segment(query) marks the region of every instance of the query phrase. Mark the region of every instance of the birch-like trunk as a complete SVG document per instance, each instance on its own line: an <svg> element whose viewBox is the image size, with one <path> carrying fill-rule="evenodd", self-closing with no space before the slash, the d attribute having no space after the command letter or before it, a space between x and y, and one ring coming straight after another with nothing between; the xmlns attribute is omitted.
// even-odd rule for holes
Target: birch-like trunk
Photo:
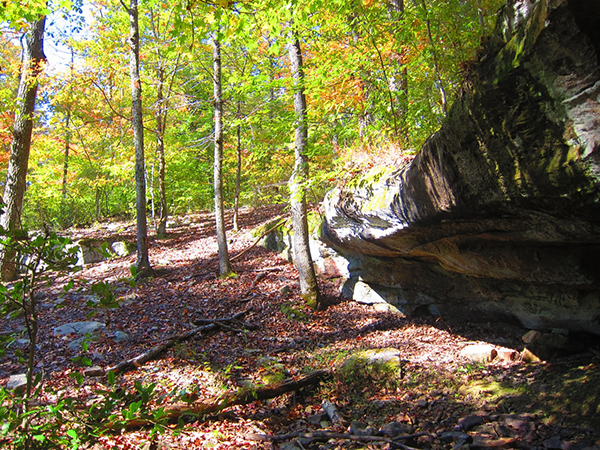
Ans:
<svg viewBox="0 0 600 450"><path fill-rule="evenodd" d="M308 137L307 124L307 112L306 99L304 91L304 76L301 47L297 35L292 30L289 48L289 56L294 84L294 108L296 117L295 140L295 162L294 171L289 183L291 197L290 201L293 231L293 241L294 261L299 274L300 287L302 296L312 308L318 308L321 302L321 298L313 263L310 252L306 201L305 196L306 185L308 181L308 159L306 151Z"/></svg>
<svg viewBox="0 0 600 450"><path fill-rule="evenodd" d="M30 151L33 126L33 116L38 87L38 79L43 69L43 65L46 59L43 49L43 37L45 28L46 18L42 17L33 24L32 28L26 35L24 41L24 52L16 103L17 107L12 132L12 136L5 188L2 200L4 212L0 218L0 224L5 230L16 231L21 228L21 214L26 185L26 179ZM3 281L11 281L17 278L17 268L14 260L16 255L8 249L3 247L0 251L1 266L0 270Z"/></svg>
<svg viewBox="0 0 600 450"><path fill-rule="evenodd" d="M213 48L213 82L214 104L214 196L216 231L218 244L219 266L219 275L222 277L230 275L233 271L232 270L228 253L224 216L222 167L223 159L223 106L221 78L222 69L221 62L221 47L217 32L212 40Z"/></svg>

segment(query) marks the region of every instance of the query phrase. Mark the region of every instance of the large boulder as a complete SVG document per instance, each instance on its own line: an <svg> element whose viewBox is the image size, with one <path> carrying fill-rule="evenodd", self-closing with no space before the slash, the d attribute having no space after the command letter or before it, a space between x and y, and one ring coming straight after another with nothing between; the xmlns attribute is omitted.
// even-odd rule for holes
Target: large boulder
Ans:
<svg viewBox="0 0 600 450"><path fill-rule="evenodd" d="M364 293L364 283L380 297L407 313L430 313L481 320L510 319L534 329L561 328L600 334L600 11L595 0L544 0L533 2L512 0L500 13L496 29L480 55L480 61L466 79L460 99L452 107L441 129L431 137L410 165L355 184L355 189L337 189L326 196L322 239L349 260L345 292L353 297L355 285Z"/></svg>

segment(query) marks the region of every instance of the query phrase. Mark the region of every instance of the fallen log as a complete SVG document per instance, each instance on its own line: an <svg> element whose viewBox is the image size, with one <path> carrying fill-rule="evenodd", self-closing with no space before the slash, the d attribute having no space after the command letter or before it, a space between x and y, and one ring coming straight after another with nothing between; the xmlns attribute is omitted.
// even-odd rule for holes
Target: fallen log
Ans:
<svg viewBox="0 0 600 450"><path fill-rule="evenodd" d="M138 368L147 362L155 358L177 343L187 340L199 333L217 328L227 323L241 319L252 309L249 308L228 318L216 319L205 325L200 326L188 331L168 338L149 350L135 357L128 359L108 368L90 373L93 376L103 376L107 374L111 371L116 374L132 369Z"/></svg>
<svg viewBox="0 0 600 450"><path fill-rule="evenodd" d="M231 406L248 404L258 400L265 400L277 397L285 393L291 392L317 383L331 376L330 370L316 370L298 378L292 379L288 379L276 384L248 389L250 388L241 388L236 391L229 392L212 399L197 400L192 402L180 402L170 405L164 407L163 412L162 419L167 421L173 423L187 416L197 417L217 413ZM135 419L127 422L126 427L130 429L144 427L152 424L152 420L140 419Z"/></svg>
<svg viewBox="0 0 600 450"><path fill-rule="evenodd" d="M233 261L239 258L245 254L253 248L259 243L261 239L281 225L287 220L287 218L283 218L274 226L270 228L263 233L247 248L242 251L238 254L230 258L230 261Z"/></svg>

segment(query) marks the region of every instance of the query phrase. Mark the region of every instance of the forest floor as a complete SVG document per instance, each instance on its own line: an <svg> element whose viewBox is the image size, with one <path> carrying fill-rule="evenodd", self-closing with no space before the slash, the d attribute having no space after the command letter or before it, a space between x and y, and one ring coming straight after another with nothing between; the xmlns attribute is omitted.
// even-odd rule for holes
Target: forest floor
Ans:
<svg viewBox="0 0 600 450"><path fill-rule="evenodd" d="M344 300L338 296L338 279L320 280L328 308L314 313L301 302L295 267L277 253L257 245L232 263L238 277L219 279L213 216L207 213L178 218L167 239L150 238L150 258L157 275L134 287L121 280L129 277L135 254L87 266L84 270L60 279L40 294L39 368L46 375L42 400L49 402L70 394L92 404L99 401L98 390L107 389L106 377L85 376L81 385L70 375L86 369L76 362L88 358L94 366L105 368L143 353L172 337L195 327L193 321L226 318L245 310L243 320L177 343L156 358L115 378L120 392L135 392L135 383L156 385L152 402L165 404L182 398L205 399L252 384L256 388L283 378L295 379L314 370L327 369L333 376L316 384L271 399L230 407L209 415L185 419L153 436L147 428L125 430L101 436L95 449L253 449L438 448L600 449L600 363L597 348L546 362L526 363L516 354L524 349L521 337L527 330L500 324L453 323L434 317L408 318L399 314ZM361 349L398 348L403 362L402 370L382 374L375 371L341 371L340 361ZM280 209L266 208L242 211L240 232L229 232L230 254L235 256L255 242L251 230L281 213ZM107 329L85 349L68 347L74 336L58 336L52 331L65 323L92 320L106 323ZM114 286L121 306L90 318L89 298L91 282L106 281ZM75 237L136 239L132 224L113 224L72 231ZM484 363L475 363L460 354L467 345L489 344L511 356ZM0 359L0 383L5 385L10 374L23 373L24 367L10 351ZM340 418L321 413L324 400L337 407ZM3 319L3 330L19 328L19 319ZM70 278L76 287L64 295L61 286ZM125 340L114 339L116 330L127 334ZM287 439L256 438L288 434Z"/></svg>

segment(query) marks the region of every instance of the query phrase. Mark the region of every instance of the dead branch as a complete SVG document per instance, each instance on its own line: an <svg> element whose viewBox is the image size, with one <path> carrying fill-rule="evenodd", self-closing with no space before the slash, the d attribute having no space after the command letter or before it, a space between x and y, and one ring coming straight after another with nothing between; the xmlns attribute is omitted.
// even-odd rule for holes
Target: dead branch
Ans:
<svg viewBox="0 0 600 450"><path fill-rule="evenodd" d="M327 400L324 400L321 405L323 409L331 420L334 425L343 421L343 419L336 407L333 403Z"/></svg>
<svg viewBox="0 0 600 450"><path fill-rule="evenodd" d="M238 320L246 315L252 308L249 308L228 318L216 319L205 325L200 326L188 331L168 338L151 349L133 358L121 362L104 370L104 373L98 372L94 373L98 376L107 374L110 370L116 374L128 370L140 367L147 362L155 358L177 343L187 340L199 333L203 331L207 331L219 327L225 323Z"/></svg>
<svg viewBox="0 0 600 450"><path fill-rule="evenodd" d="M413 439L425 435L425 433L420 433L395 437L391 438L380 436L372 436L370 435L362 436L346 433L339 433L327 431L317 431L313 432L297 432L281 435L247 434L244 439L255 441L281 442L299 438L302 439L311 439L317 441L326 441L332 439L348 440L362 442L383 442L388 443L398 448L411 449L409 447L399 443L399 441Z"/></svg>
<svg viewBox="0 0 600 450"><path fill-rule="evenodd" d="M296 379L289 379L277 384L259 387L253 389L245 388L241 388L233 392L228 392L213 399L199 400L190 403L180 402L164 407L164 418L171 422L176 422L181 418L188 416L198 417L219 412L226 408L231 406L248 404L258 400L264 400L277 397L285 393L295 391L304 387L316 384L330 376L331 372L328 370L316 370ZM150 420L138 419L127 422L127 428L131 429L143 427L151 424Z"/></svg>
<svg viewBox="0 0 600 450"><path fill-rule="evenodd" d="M274 226L270 228L259 236L250 246L238 254L230 258L230 261L233 261L239 258L245 254L253 248L259 243L261 239L274 230L282 224L287 220L287 218L283 218Z"/></svg>
<svg viewBox="0 0 600 450"><path fill-rule="evenodd" d="M267 276L267 272L259 272L255 277L251 284L249 288L245 293L243 297L245 297L240 301L244 301L244 300L251 292L257 284Z"/></svg>

